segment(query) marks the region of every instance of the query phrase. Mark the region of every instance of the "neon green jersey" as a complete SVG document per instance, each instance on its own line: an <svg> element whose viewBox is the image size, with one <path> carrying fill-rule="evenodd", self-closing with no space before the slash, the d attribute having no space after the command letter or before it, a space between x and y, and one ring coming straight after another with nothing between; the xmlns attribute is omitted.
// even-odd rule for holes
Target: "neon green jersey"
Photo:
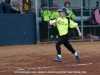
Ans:
<svg viewBox="0 0 100 75"><path fill-rule="evenodd" d="M59 17L59 15L60 17L59 12L56 11L52 11L50 17L50 19L55 19Z"/></svg>
<svg viewBox="0 0 100 75"><path fill-rule="evenodd" d="M68 20L66 18L62 19L61 17L56 20L58 20L57 24L57 28L59 32L59 35L62 36L67 34L68 32ZM78 24L74 22L71 20L70 21L70 28L75 28Z"/></svg>
<svg viewBox="0 0 100 75"><path fill-rule="evenodd" d="M67 17L70 19L74 19L76 17L73 13L72 9L69 9L69 15Z"/></svg>
<svg viewBox="0 0 100 75"><path fill-rule="evenodd" d="M42 10L40 11L41 15L42 16L44 21L49 21L50 20L50 16L51 12L48 10Z"/></svg>

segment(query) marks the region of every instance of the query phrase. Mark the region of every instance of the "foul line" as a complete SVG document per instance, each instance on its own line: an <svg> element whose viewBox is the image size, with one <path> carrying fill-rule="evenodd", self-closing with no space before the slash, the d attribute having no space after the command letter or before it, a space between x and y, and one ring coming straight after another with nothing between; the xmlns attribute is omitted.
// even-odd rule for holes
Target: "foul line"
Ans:
<svg viewBox="0 0 100 75"><path fill-rule="evenodd" d="M31 70L44 69L55 68L66 67L70 67L79 66L83 66L92 65L92 63L89 63L85 64L74 64L68 65L56 66L44 67L39 67L31 68L27 68L27 70ZM23 70L22 68L21 70ZM19 68L19 70L20 70L20 69Z"/></svg>
<svg viewBox="0 0 100 75"><path fill-rule="evenodd" d="M40 67L27 68L26 69L22 68L19 68L15 70L4 70L0 71L0 73L13 72L14 73L22 71L30 71L34 70L32 71L45 69L56 68L67 67L71 67L82 66L86 66L93 65L93 63L87 63L85 64L76 64L64 65L56 66L52 66ZM99 65L100 65L100 63L95 63Z"/></svg>
<svg viewBox="0 0 100 75"><path fill-rule="evenodd" d="M45 69L56 68L67 67L71 67L82 66L86 66L93 65L93 63L87 63L85 64L73 64L67 65L55 66L50 66L46 67L48 66L44 67L37 67L29 68L25 69L21 68L14 70L6 70L0 71L0 73L12 72L21 71L25 71L29 70L27 71L32 70L38 70ZM100 65L100 63L97 64Z"/></svg>

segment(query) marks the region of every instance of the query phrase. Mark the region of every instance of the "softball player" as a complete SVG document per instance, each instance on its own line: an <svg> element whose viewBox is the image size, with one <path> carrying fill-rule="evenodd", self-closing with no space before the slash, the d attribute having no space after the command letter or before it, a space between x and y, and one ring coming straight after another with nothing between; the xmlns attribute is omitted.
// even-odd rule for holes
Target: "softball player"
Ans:
<svg viewBox="0 0 100 75"><path fill-rule="evenodd" d="M69 29L68 31L69 28L68 27L70 26L70 28L76 28L78 32L80 38L82 35L82 33L81 33L77 23L76 23L71 20L70 19L70 24L69 26L68 23L68 19L66 18L67 14L67 9L64 7L58 10L60 14L60 17L58 19L52 20L50 21L50 25L54 25L55 23L57 26L57 27L59 34L60 38L56 44L56 48L58 56L53 60L56 61L62 61L61 52L61 47L60 47L63 43L65 47L75 55L77 61L81 60L80 59L79 54L79 52L75 51L71 45L71 43L70 45L68 41L69 39L68 33Z"/></svg>

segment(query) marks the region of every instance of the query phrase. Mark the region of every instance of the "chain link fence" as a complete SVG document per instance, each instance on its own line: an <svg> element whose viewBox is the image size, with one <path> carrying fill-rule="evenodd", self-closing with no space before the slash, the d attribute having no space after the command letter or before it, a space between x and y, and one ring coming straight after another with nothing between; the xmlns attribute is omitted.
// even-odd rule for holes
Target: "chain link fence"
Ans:
<svg viewBox="0 0 100 75"><path fill-rule="evenodd" d="M37 23L36 21L37 27L37 41L40 42L49 42L53 41L53 42L58 40L59 39L58 32L56 26L51 26L49 25L49 21L51 18L52 20L51 15L54 11L52 10L56 10L62 7L64 7L64 3L67 0L35 0L31 0L31 8L32 12L35 12L36 13L36 17ZM68 8L72 9L73 13L75 16L72 20L78 23L79 26L82 33L83 33L83 37L81 38L82 39L78 38L78 34L76 30L77 29L73 29L71 34L70 35L70 40L79 41L83 41L89 39L90 41L90 38L86 38L87 34L89 34L99 36L100 34L100 26L96 24L97 25L92 25L90 22L90 18L93 14L94 10L96 7L96 0L68 0L67 1L71 2L70 3L70 7ZM54 4L58 5L58 7L56 9L54 8L53 7ZM100 2L100 0L97 0L98 1ZM45 19L44 17L45 15ZM57 18L57 15L56 16Z"/></svg>

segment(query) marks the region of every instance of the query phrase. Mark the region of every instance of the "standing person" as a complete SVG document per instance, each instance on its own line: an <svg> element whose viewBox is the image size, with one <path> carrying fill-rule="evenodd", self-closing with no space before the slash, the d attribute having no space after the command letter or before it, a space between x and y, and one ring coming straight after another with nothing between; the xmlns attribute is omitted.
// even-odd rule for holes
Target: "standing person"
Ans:
<svg viewBox="0 0 100 75"><path fill-rule="evenodd" d="M11 9L11 8L10 4L6 3L6 1L4 0L0 0L0 14L2 14L4 10L4 14L5 13L9 14Z"/></svg>
<svg viewBox="0 0 100 75"><path fill-rule="evenodd" d="M71 20L70 21L70 25L68 25L68 19L66 19L66 17L68 13L67 14L67 10L64 6L64 8L62 8L59 10L58 10L60 14L60 17L57 19L50 21L50 25L57 24L57 30L58 28L60 38L56 44L57 55L59 55L53 60L56 61L62 61L61 52L61 48L60 47L63 43L65 47L70 51L72 51L70 52L76 56L76 60L79 61L80 60L79 56L79 52L75 51L74 49L68 41L69 39L68 33L69 29L68 31L69 27L72 28L76 28L78 32L80 38L82 35L82 34L79 29L78 24L74 22Z"/></svg>
<svg viewBox="0 0 100 75"><path fill-rule="evenodd" d="M72 20L76 17L74 13L73 14L73 10L70 8L70 4L72 4L67 0L64 2L64 7L66 7L68 9L69 13L67 17L68 18ZM75 37L75 29L73 27L71 30L71 34L74 39Z"/></svg>
<svg viewBox="0 0 100 75"><path fill-rule="evenodd" d="M64 2L64 7L66 7L68 9L69 13L67 16L68 18L72 20L76 17L74 13L73 14L73 10L70 8L70 4L72 4L67 0Z"/></svg>
<svg viewBox="0 0 100 75"><path fill-rule="evenodd" d="M59 12L57 11L58 9L58 4L53 4L51 13L50 18L52 20L57 19L59 16ZM50 33L50 39L53 40L57 40L58 38L58 34L57 27L55 26L51 26Z"/></svg>
<svg viewBox="0 0 100 75"><path fill-rule="evenodd" d="M11 13L19 13L23 14L23 0L10 0L10 4L12 9L11 8Z"/></svg>
<svg viewBox="0 0 100 75"><path fill-rule="evenodd" d="M51 13L48 8L46 3L42 3L41 7L44 8L40 10L40 15L41 13L42 20L40 24L40 38L41 42L46 42L48 38L48 26L50 19L50 15Z"/></svg>

